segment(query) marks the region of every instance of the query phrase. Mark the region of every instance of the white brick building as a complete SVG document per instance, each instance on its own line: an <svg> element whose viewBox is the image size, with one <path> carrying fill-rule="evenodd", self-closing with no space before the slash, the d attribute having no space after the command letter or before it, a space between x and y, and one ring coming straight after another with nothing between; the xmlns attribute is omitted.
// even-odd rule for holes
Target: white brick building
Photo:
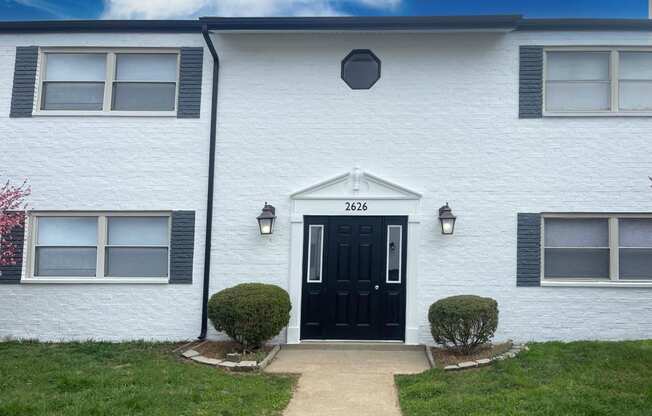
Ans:
<svg viewBox="0 0 652 416"><path fill-rule="evenodd" d="M245 281L277 284L289 291L293 305L291 323L282 339L391 339L414 343L431 342L426 310L435 300L458 293L495 297L501 310L497 338L521 340L652 338L652 198L649 130L652 126L652 24L646 21L534 20L496 16L480 18L379 18L205 19L195 22L0 23L0 174L17 182L27 178L32 188L20 268L3 268L0 289L0 337L62 339L193 339L201 332L212 89L217 87L214 185L209 294ZM256 221L265 201L277 208L273 234L261 236ZM437 210L448 201L457 219L453 235L443 235ZM200 30L205 24L220 60L219 82L213 82L213 59ZM194 232L194 246L182 241Z"/></svg>

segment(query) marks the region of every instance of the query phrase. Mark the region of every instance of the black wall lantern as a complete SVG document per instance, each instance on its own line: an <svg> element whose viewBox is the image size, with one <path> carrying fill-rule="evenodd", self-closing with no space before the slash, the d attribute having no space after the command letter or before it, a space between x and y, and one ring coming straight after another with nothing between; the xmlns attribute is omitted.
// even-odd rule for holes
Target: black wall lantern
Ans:
<svg viewBox="0 0 652 416"><path fill-rule="evenodd" d="M275 208L265 202L265 204L260 215L257 218L261 235L267 235L272 234L273 230L274 221L276 217L275 214Z"/></svg>
<svg viewBox="0 0 652 416"><path fill-rule="evenodd" d="M439 218L441 226L442 234L449 235L453 234L456 220L456 216L452 214L452 211L447 201L447 203L439 209Z"/></svg>

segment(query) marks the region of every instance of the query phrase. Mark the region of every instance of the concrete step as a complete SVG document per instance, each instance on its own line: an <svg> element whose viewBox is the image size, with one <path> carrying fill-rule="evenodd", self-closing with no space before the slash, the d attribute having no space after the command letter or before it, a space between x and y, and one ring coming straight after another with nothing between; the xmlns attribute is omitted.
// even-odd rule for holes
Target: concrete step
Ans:
<svg viewBox="0 0 652 416"><path fill-rule="evenodd" d="M349 341L303 341L299 344L286 344L281 346L281 349L292 350L328 350L351 351L424 351L424 345L407 345L401 342Z"/></svg>

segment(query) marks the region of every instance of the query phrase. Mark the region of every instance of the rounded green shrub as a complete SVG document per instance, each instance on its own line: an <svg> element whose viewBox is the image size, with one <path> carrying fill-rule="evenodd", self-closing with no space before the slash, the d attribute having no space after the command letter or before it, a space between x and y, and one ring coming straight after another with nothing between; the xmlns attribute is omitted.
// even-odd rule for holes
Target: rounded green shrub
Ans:
<svg viewBox="0 0 652 416"><path fill-rule="evenodd" d="M255 283L247 283L225 289L213 295L208 304L208 316L216 329L224 332L242 346L245 351L258 348L266 341L278 334L289 323L291 306L288 293L280 287L274 285Z"/></svg>
<svg viewBox="0 0 652 416"><path fill-rule="evenodd" d="M441 299L432 304L429 310L428 317L431 327L432 336L435 342L448 348L453 348L464 354L470 354L480 345L486 343L494 336L498 323L498 305L494 299L470 295L461 295Z"/></svg>

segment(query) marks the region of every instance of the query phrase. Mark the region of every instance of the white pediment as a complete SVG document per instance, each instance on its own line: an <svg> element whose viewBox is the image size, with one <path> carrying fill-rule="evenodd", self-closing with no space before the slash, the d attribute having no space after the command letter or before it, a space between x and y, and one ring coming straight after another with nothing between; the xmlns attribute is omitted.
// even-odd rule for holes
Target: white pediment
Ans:
<svg viewBox="0 0 652 416"><path fill-rule="evenodd" d="M421 198L421 194L402 186L379 177L368 172L355 168L351 172L345 173L321 182L291 194L291 198L296 200L307 199L394 199L413 200Z"/></svg>

